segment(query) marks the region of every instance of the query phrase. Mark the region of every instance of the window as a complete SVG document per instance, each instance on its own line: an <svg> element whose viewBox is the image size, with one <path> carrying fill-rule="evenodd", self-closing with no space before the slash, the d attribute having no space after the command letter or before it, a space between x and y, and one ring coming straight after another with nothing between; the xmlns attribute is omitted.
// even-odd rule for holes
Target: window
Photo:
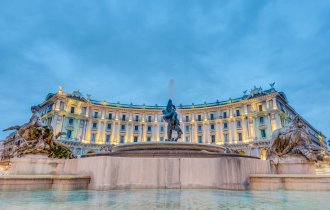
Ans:
<svg viewBox="0 0 330 210"><path fill-rule="evenodd" d="M94 129L98 128L97 127L97 122L93 122L92 127Z"/></svg>
<svg viewBox="0 0 330 210"><path fill-rule="evenodd" d="M92 133L91 136L91 142L94 143L95 143L96 138L96 134L94 133Z"/></svg>
<svg viewBox="0 0 330 210"><path fill-rule="evenodd" d="M110 143L110 135L106 135L106 143Z"/></svg>
<svg viewBox="0 0 330 210"><path fill-rule="evenodd" d="M260 130L261 132L261 136L262 138L266 138L266 131L264 129Z"/></svg>
<svg viewBox="0 0 330 210"><path fill-rule="evenodd" d="M71 130L67 130L66 134L66 138L69 139L71 138L72 132Z"/></svg>
<svg viewBox="0 0 330 210"><path fill-rule="evenodd" d="M202 143L203 141L203 140L202 136L198 136L198 143Z"/></svg>
<svg viewBox="0 0 330 210"><path fill-rule="evenodd" d="M150 142L151 141L151 137L147 137L147 141Z"/></svg>
<svg viewBox="0 0 330 210"><path fill-rule="evenodd" d="M187 142L191 142L190 141L189 137L185 137L185 141Z"/></svg>
<svg viewBox="0 0 330 210"><path fill-rule="evenodd" d="M107 125L107 130L111 130L112 125L113 124L109 123Z"/></svg>
<svg viewBox="0 0 330 210"><path fill-rule="evenodd" d="M139 120L139 116L137 114L135 117L135 121L138 122Z"/></svg>
<svg viewBox="0 0 330 210"><path fill-rule="evenodd" d="M185 131L189 132L190 130L190 126L186 125L188 126L185 126Z"/></svg>
<svg viewBox="0 0 330 210"><path fill-rule="evenodd" d="M201 121L202 120L201 115L198 115L198 121Z"/></svg>
<svg viewBox="0 0 330 210"><path fill-rule="evenodd" d="M124 140L124 136L120 136L120 142L122 145L125 141Z"/></svg>
<svg viewBox="0 0 330 210"><path fill-rule="evenodd" d="M134 142L138 142L138 136L134 136Z"/></svg>
<svg viewBox="0 0 330 210"><path fill-rule="evenodd" d="M238 133L238 141L242 141L242 133Z"/></svg>
<svg viewBox="0 0 330 210"><path fill-rule="evenodd" d="M134 130L137 131L139 130L139 126L135 125L137 126L134 126Z"/></svg>
<svg viewBox="0 0 330 210"><path fill-rule="evenodd" d="M75 107L71 107L70 113L72 113L72 115L75 111Z"/></svg>
<svg viewBox="0 0 330 210"><path fill-rule="evenodd" d="M189 116L186 116L186 122L189 122Z"/></svg>
<svg viewBox="0 0 330 210"><path fill-rule="evenodd" d="M223 118L227 118L227 112L223 112Z"/></svg>
<svg viewBox="0 0 330 210"><path fill-rule="evenodd" d="M160 137L160 141L164 141L164 137Z"/></svg>
<svg viewBox="0 0 330 210"><path fill-rule="evenodd" d="M164 132L164 127L162 125L160 128L161 133L162 132Z"/></svg>
<svg viewBox="0 0 330 210"><path fill-rule="evenodd" d="M210 119L213 120L214 120L214 114L212 112L210 115Z"/></svg>
<svg viewBox="0 0 330 210"><path fill-rule="evenodd" d="M229 142L229 139L228 134L224 134L224 142L227 143Z"/></svg>
<svg viewBox="0 0 330 210"><path fill-rule="evenodd" d="M237 128L241 128L241 121L238 121L236 122Z"/></svg>
<svg viewBox="0 0 330 210"><path fill-rule="evenodd" d="M82 107L81 113L82 115L86 115L87 109L86 107Z"/></svg>
<svg viewBox="0 0 330 210"><path fill-rule="evenodd" d="M125 129L125 125L123 123L121 126L121 130L124 131Z"/></svg>
<svg viewBox="0 0 330 210"><path fill-rule="evenodd" d="M151 126L147 126L147 132L151 132L152 127Z"/></svg>
<svg viewBox="0 0 330 210"><path fill-rule="evenodd" d="M240 110L236 110L236 116L240 116Z"/></svg>
<svg viewBox="0 0 330 210"><path fill-rule="evenodd" d="M152 116L148 116L148 122L151 122L152 120Z"/></svg>
<svg viewBox="0 0 330 210"><path fill-rule="evenodd" d="M98 112L94 112L94 118L98 118Z"/></svg>
<svg viewBox="0 0 330 210"><path fill-rule="evenodd" d="M259 111L263 111L263 107L261 103L258 107Z"/></svg>
<svg viewBox="0 0 330 210"><path fill-rule="evenodd" d="M108 115L108 119L111 120L112 118L112 113L109 113Z"/></svg>
<svg viewBox="0 0 330 210"><path fill-rule="evenodd" d="M202 126L200 125L198 125L198 131L202 131Z"/></svg>
<svg viewBox="0 0 330 210"><path fill-rule="evenodd" d="M60 110L63 111L64 111L64 102L61 101L60 104Z"/></svg>
<svg viewBox="0 0 330 210"><path fill-rule="evenodd" d="M211 124L210 127L211 130L214 130L215 128L215 124Z"/></svg>
<svg viewBox="0 0 330 210"><path fill-rule="evenodd" d="M214 143L215 143L215 135L211 135L211 142Z"/></svg>
<svg viewBox="0 0 330 210"><path fill-rule="evenodd" d="M125 121L126 119L126 115L124 113L122 116L122 121Z"/></svg>
<svg viewBox="0 0 330 210"><path fill-rule="evenodd" d="M226 121L223 125L224 130L225 129L228 129L228 123Z"/></svg>
<svg viewBox="0 0 330 210"><path fill-rule="evenodd" d="M73 125L74 120L71 118L69 118L69 125Z"/></svg>
<svg viewBox="0 0 330 210"><path fill-rule="evenodd" d="M264 124L264 117L261 117L259 118L260 124Z"/></svg>

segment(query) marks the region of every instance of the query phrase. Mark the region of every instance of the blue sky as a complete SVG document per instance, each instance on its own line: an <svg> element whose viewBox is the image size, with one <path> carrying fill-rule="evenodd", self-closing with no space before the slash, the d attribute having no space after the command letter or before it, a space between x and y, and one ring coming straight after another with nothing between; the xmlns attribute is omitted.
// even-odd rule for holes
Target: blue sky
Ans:
<svg viewBox="0 0 330 210"><path fill-rule="evenodd" d="M257 85L267 89L269 83L275 81L277 90L284 91L288 97L290 104L315 127L329 137L330 133L330 80L330 1L319 0L315 1L278 1L240 0L217 1L139 0L78 1L60 0L52 1L30 0L1 0L0 12L0 130L12 125L25 123L30 117L30 106L40 103L49 92L56 92L59 85L63 85L65 92L79 89L83 93L90 93L94 99L116 102L142 104L165 104L169 96L168 82L173 79L175 84L173 96L175 104L185 104L209 102L242 96L243 91ZM0 139L4 139L7 133L0 133Z"/></svg>

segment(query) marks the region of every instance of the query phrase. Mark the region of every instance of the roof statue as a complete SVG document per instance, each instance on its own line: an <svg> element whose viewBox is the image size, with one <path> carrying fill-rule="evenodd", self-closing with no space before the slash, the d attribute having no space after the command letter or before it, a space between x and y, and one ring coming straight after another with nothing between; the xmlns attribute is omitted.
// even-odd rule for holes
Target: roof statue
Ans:
<svg viewBox="0 0 330 210"><path fill-rule="evenodd" d="M172 104L172 100L170 98L166 107L162 112L163 112L163 118L166 123L167 121L168 126L167 127L167 137L168 137L167 141L176 141L181 138L182 132L181 128L180 127L180 123L177 117L176 107ZM172 138L172 132L174 129L177 133L177 138Z"/></svg>
<svg viewBox="0 0 330 210"><path fill-rule="evenodd" d="M29 154L45 154L52 158L74 158L74 157L69 147L62 143L56 141L57 138L66 133L58 133L56 136L51 126L45 125L41 120L40 110L40 106L38 105L36 106L32 106L31 110L33 114L28 123L26 123L21 126L13 126L8 128L2 131L15 130L17 131L15 133L7 137L7 139L11 139L18 143L18 145L13 145L10 151L4 154L2 158L20 157Z"/></svg>

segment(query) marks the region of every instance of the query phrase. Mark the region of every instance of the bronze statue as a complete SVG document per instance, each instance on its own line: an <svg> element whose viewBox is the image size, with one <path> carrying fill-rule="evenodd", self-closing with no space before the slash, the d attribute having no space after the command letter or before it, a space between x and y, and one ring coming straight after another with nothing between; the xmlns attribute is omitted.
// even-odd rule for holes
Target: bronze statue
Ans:
<svg viewBox="0 0 330 210"><path fill-rule="evenodd" d="M41 119L40 110L40 106L32 106L31 110L33 114L28 123L21 126L13 126L8 128L2 131L15 130L17 131L8 137L6 138L15 142L20 141L20 144L11 146L10 151L6 151L6 156L13 157L20 157L26 154L45 154L52 158L73 158L74 156L68 146L55 140L65 133L61 132L56 135L54 135L52 127L44 124Z"/></svg>
<svg viewBox="0 0 330 210"><path fill-rule="evenodd" d="M173 100L169 99L166 109L165 109L162 111L164 115L163 116L164 121L167 122L168 125L167 130L167 137L168 137L167 141L176 141L181 138L182 132L182 131L180 127L180 123L177 117L176 108L172 103L172 101ZM177 138L172 138L172 132L174 129L177 133Z"/></svg>
<svg viewBox="0 0 330 210"><path fill-rule="evenodd" d="M282 128L275 130L272 135L272 139L269 147L267 151L267 158L270 159L278 158L287 157L291 155L296 154L300 155L306 158L307 160L312 161L322 160L324 156L322 153L324 149L312 143L312 141L308 133L305 128L305 126L299 116L296 116L288 125Z"/></svg>

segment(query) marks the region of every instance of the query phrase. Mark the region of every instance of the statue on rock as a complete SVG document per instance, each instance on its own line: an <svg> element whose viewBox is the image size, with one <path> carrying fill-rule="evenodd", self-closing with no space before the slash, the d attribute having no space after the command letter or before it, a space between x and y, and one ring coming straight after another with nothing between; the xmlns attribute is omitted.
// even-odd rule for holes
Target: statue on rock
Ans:
<svg viewBox="0 0 330 210"><path fill-rule="evenodd" d="M306 129L304 124L299 116L296 116L288 125L282 128L278 129L273 132L271 141L269 147L267 151L267 159L273 160L285 159L294 157L302 158L308 161L312 161L323 160L324 154L324 149L314 144L313 143L307 130Z"/></svg>
<svg viewBox="0 0 330 210"><path fill-rule="evenodd" d="M64 133L60 132L58 135L54 135L52 127L44 124L41 119L40 110L40 105L37 106L32 106L31 110L33 114L28 123L21 126L13 126L8 128L2 131L15 130L17 131L8 137L7 138L19 143L12 146L9 154L3 154L9 157L21 157L27 154L45 154L52 158L75 158L70 148L66 145L55 140Z"/></svg>
<svg viewBox="0 0 330 210"><path fill-rule="evenodd" d="M167 127L167 137L168 137L167 141L176 141L181 138L182 132L181 128L180 127L180 123L177 117L176 107L172 104L172 100L170 98L166 107L167 108L162 111L163 113L163 118L166 123L167 121L168 126ZM172 132L174 129L177 133L177 138L172 138Z"/></svg>

